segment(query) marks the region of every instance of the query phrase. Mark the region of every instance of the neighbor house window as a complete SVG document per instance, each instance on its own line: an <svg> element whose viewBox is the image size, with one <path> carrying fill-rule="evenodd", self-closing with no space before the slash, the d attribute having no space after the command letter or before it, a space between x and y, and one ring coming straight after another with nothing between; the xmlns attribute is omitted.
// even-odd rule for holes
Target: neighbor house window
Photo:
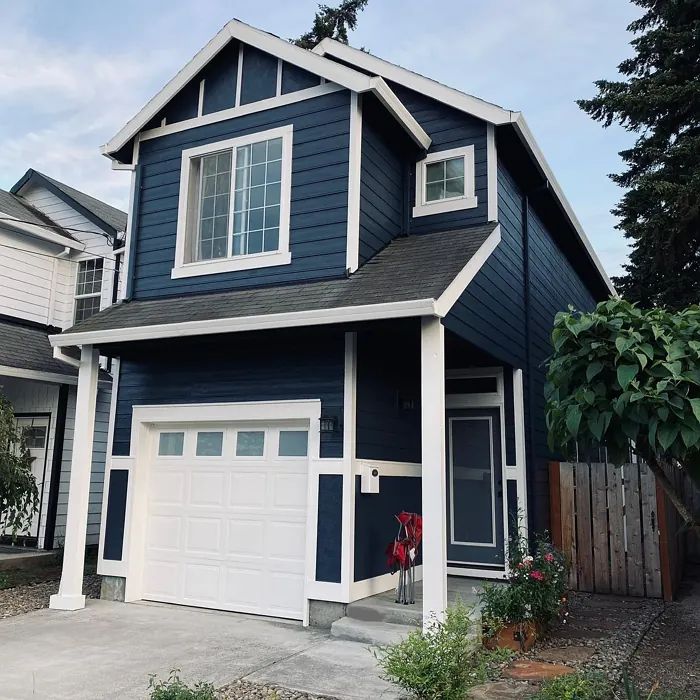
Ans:
<svg viewBox="0 0 700 700"><path fill-rule="evenodd" d="M418 162L416 168L416 201L413 211L414 217L477 207L475 192L474 146L466 147L435 152Z"/></svg>
<svg viewBox="0 0 700 700"><path fill-rule="evenodd" d="M100 309L103 274L103 260L99 259L81 260L78 265L75 299L75 307L74 322L78 322L84 320L97 313Z"/></svg>
<svg viewBox="0 0 700 700"><path fill-rule="evenodd" d="M291 262L289 250L289 217L291 170L292 127L288 126L184 151L183 155L176 260L171 276L181 277L284 264Z"/></svg>

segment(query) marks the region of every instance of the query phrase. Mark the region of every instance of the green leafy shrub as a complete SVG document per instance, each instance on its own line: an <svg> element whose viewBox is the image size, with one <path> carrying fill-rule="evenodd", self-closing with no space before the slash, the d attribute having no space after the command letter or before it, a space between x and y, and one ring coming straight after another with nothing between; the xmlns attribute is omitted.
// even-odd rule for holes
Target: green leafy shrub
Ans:
<svg viewBox="0 0 700 700"><path fill-rule="evenodd" d="M156 675L151 675L149 682L150 700L216 700L215 690L212 684L201 682L195 683L193 687L189 686L180 679L179 673L179 669L173 669L166 680L159 679Z"/></svg>
<svg viewBox="0 0 700 700"><path fill-rule="evenodd" d="M509 547L509 563L510 573L507 584L484 584L480 597L482 618L487 634L495 634L500 629L509 624L531 621L547 626L557 619L561 611L566 592L568 568L564 555L553 547L546 537L541 537L536 540L533 555L529 554L528 541L524 538L512 538Z"/></svg>
<svg viewBox="0 0 700 700"><path fill-rule="evenodd" d="M512 653L506 650L487 651L475 643L476 629L471 616L472 610L459 603L447 610L444 622L435 622L425 631L416 630L400 643L381 648L376 653L377 660L386 678L420 700L463 700L467 689L498 676L504 663L510 659Z"/></svg>
<svg viewBox="0 0 700 700"><path fill-rule="evenodd" d="M612 696L612 688L610 682L602 673L584 672L579 672L564 676L545 681L538 692L533 696L533 700L609 700Z"/></svg>
<svg viewBox="0 0 700 700"><path fill-rule="evenodd" d="M673 691L658 691L659 684L657 683L653 686L649 692L641 692L629 678L627 674L623 672L623 687L625 700L697 700L698 695L691 696L681 692Z"/></svg>

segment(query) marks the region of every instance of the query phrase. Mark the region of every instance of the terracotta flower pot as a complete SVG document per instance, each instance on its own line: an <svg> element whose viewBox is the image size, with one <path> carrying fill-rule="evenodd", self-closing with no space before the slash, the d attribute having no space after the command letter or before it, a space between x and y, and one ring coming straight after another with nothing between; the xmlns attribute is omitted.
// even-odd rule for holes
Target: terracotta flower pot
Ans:
<svg viewBox="0 0 700 700"><path fill-rule="evenodd" d="M526 652L530 650L538 637L536 623L529 621L514 623L502 627L496 634L484 635L483 641L484 645L487 649L506 648L518 652Z"/></svg>

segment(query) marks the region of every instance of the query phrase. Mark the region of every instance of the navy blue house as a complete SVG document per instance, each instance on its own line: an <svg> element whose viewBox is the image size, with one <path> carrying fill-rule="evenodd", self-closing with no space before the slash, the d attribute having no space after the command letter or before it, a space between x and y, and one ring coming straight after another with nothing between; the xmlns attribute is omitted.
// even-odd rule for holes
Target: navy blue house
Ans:
<svg viewBox="0 0 700 700"><path fill-rule="evenodd" d="M571 304L585 310L611 293L611 285L519 112L498 107L330 39L310 51L233 20L102 149L115 166L133 173L123 300L51 339L55 346L82 345L75 440L88 450L98 353L112 358L115 376L98 570L114 595L314 621L317 609L327 611L393 587L383 551L396 532L395 514L406 509L424 516L422 564L424 615L445 610L447 575L501 578L506 574L506 540L517 512L525 529L542 530L548 525L547 453L543 397L544 371L554 314ZM74 451L63 580L52 607L74 609L83 605L79 589L85 483Z"/></svg>

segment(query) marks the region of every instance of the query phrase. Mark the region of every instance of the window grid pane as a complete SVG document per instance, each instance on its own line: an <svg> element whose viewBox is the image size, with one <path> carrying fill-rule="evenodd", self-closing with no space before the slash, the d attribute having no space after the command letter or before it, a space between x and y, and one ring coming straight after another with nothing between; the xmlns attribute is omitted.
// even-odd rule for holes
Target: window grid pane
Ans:
<svg viewBox="0 0 700 700"><path fill-rule="evenodd" d="M103 270L103 259L81 260L78 265L77 281L76 286L76 296L82 295L97 294L101 293Z"/></svg>
<svg viewBox="0 0 700 700"><path fill-rule="evenodd" d="M232 249L232 255L236 256L275 251L279 249L279 230L282 151L282 137L267 141L263 141L238 148L236 154L235 194L233 210L234 219Z"/></svg>
<svg viewBox="0 0 700 700"><path fill-rule="evenodd" d="M461 197L465 196L465 160L462 156L438 162L430 163L425 166L425 202L433 202L450 198Z"/></svg>
<svg viewBox="0 0 700 700"><path fill-rule="evenodd" d="M75 321L76 323L86 319L100 311L100 296L90 296L76 299L75 316Z"/></svg>
<svg viewBox="0 0 700 700"><path fill-rule="evenodd" d="M199 214L199 231L198 260L208 260L227 257L228 253L227 248L230 200L232 150L201 157L201 190Z"/></svg>

